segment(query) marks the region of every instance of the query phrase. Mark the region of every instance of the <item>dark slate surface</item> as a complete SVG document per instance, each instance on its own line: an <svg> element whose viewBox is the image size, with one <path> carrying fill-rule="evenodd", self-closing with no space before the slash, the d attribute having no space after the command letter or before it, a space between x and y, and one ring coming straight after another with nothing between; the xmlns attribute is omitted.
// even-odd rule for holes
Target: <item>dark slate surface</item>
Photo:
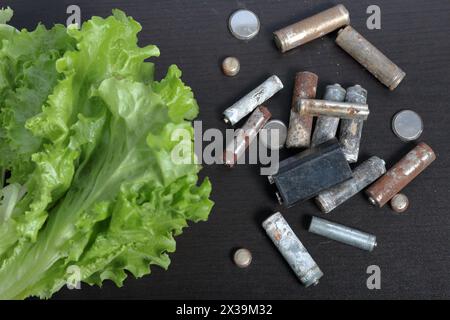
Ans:
<svg viewBox="0 0 450 320"><path fill-rule="evenodd" d="M209 221L192 226L179 238L169 271L153 268L153 274L142 279L128 279L120 290L107 281L101 289L83 285L82 290L62 290L54 298L67 299L131 298L220 299L224 298L249 299L450 298L450 264L449 159L450 37L450 2L445 0L378 0L382 13L382 29L369 31L366 27L366 9L373 1L342 1L350 11L353 26L407 72L407 77L395 92L390 92L334 43L335 33L283 55L276 50L270 32L333 5L333 1L269 0L237 1L170 1L166 0L152 1L33 1L1 1L16 10L12 25L31 28L40 21L49 26L56 22L65 23L67 5L80 4L83 21L93 15L107 16L113 8L121 8L142 23L141 44L158 44L162 53L157 63L158 73L161 77L171 63L179 65L184 73L184 80L194 89L200 105L204 129L214 127L225 130L220 112L271 74L277 74L285 84L285 89L267 103L275 118L287 121L295 71L309 70L319 74L319 97L323 94L325 85L338 82L345 86L359 83L369 91L368 101L372 112L363 130L361 161L374 154L385 159L389 167L415 144L400 142L390 130L390 121L394 113L404 108L412 108L424 118L425 130L421 138L435 149L439 159L404 191L410 199L411 207L405 215L398 216L388 208L378 209L371 207L363 195L358 195L334 211L330 219L376 234L378 238L378 248L369 253L306 233L305 224L308 215L322 215L311 201L286 210L278 207L272 191L265 177L258 176L258 166L240 166L232 171L220 166L207 166L201 175L209 175L214 185L213 198L216 204ZM304 289L259 226L261 221L274 210L281 211L325 273L319 287ZM258 14L262 24L260 34L248 44L234 39L227 30L227 18L236 8L249 8ZM233 248L248 247L253 252L254 262L250 268L243 270L234 267L230 258ZM241 73L235 78L225 78L220 71L220 61L228 55L237 56L241 62ZM380 265L382 273L381 290L369 291L366 286L366 268L372 264Z"/></svg>

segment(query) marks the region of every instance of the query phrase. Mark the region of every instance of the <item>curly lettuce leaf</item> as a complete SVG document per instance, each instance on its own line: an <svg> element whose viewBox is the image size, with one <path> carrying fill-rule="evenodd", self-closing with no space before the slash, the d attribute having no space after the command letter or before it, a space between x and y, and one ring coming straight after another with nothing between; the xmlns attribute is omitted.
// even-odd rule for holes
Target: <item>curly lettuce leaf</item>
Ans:
<svg viewBox="0 0 450 320"><path fill-rule="evenodd" d="M72 44L62 57L51 63L58 81L52 84L50 95L44 94L46 101L36 101L35 106L40 112L32 112L38 115L20 113L22 121L14 127L22 133L15 135L24 139L10 139L8 144L0 144L10 146L12 151L3 153L14 155L10 166L13 177L23 172L25 167L34 169L27 175L26 184L29 192L17 207L9 223L16 225L18 242L23 237L35 241L38 232L48 217L48 208L55 204L70 186L77 164L84 156L83 150L88 152L98 126L97 120L90 120L100 109L96 107L96 99L90 99L92 94L91 90L95 89L105 77L113 76L141 80L145 77L152 80L153 64L142 61L150 57L159 55L159 50L154 46L138 48L136 33L141 30L140 25L131 18L126 17L123 12L116 11L113 16L104 19L95 17L83 24L82 29L66 29L60 25L47 32L44 27L37 27L45 36L28 39L32 36L25 29L21 32L26 39L19 38L11 46L9 55L13 57L20 56L29 51L26 40L39 42L45 47L47 42ZM21 148L34 139L39 141L38 146L20 158L17 148L12 148L15 140ZM33 109L29 101L22 101L21 107L28 112ZM9 109L16 111L21 109L14 105L15 108L5 108L5 115ZM15 93L11 96L17 100L21 96ZM76 130L81 126L85 126L85 132ZM22 78L33 80L29 73ZM79 114L85 114L85 119L79 119ZM60 30L64 30L64 35L60 34ZM9 181L15 182L16 178Z"/></svg>
<svg viewBox="0 0 450 320"><path fill-rule="evenodd" d="M67 194L59 205L50 212L48 224L39 234L37 243L27 245L19 255L13 257L15 268L3 268L0 272L0 297L23 298L30 295L46 297L66 283L67 267L74 265L80 268L83 282L100 284L106 279L110 279L120 286L126 275L126 269L138 277L150 273L149 264L155 264L165 268L169 265L168 252L173 252L175 248L174 235L180 234L188 220L197 221L206 219L213 204L208 198L212 187L206 179L201 186L196 186L199 166L194 164L174 165L171 152L182 142L174 143L167 134L182 127L192 134L192 127L186 120L175 122L170 118L168 104L148 86L128 79L109 78L103 81L96 94L103 102L108 114L108 119L94 152L81 165ZM154 146L147 137L158 136L166 140L157 143L165 147ZM184 106L187 115L191 109Z"/></svg>
<svg viewBox="0 0 450 320"><path fill-rule="evenodd" d="M8 39L13 36L18 31L15 28L7 24L11 19L13 15L13 10L9 7L5 8L1 8L0 11L0 39L3 40ZM0 49L2 46L2 41L0 41Z"/></svg>
<svg viewBox="0 0 450 320"><path fill-rule="evenodd" d="M8 39L3 39L0 55L0 149L2 156L0 160L0 165L11 170L12 174L10 181L25 184L34 168L31 156L41 148L42 140L31 133L25 126L25 122L30 118L41 112L41 107L53 89L60 77L55 67L56 60L63 56L66 51L73 48L74 41L67 35L64 26L58 25L49 30L40 24L34 31L21 30Z"/></svg>
<svg viewBox="0 0 450 320"><path fill-rule="evenodd" d="M190 121L198 115L198 106L190 89L180 80L181 72L176 66L171 66L165 78L159 82L153 80L153 64L144 60L160 54L156 46L138 47L136 34L141 30L140 25L121 11L115 10L112 16L105 19L94 17L83 25L81 30L68 28L67 32L76 42L76 48L67 52L56 63L56 69L63 78L58 81L39 114L26 120L25 128L42 141L41 149L30 157L36 165L26 185L28 192L15 206L12 212L9 206L7 219L0 226L0 241L3 235L16 242L0 252L0 299L20 299L30 296L49 297L71 279L68 270L78 268L81 282L99 285L108 278L121 286L128 272L137 277L150 273L150 264L167 268L170 262L168 253L175 251L175 236L180 234L189 221L202 221L207 219L213 204L209 199L211 185L208 179L197 185L199 168L193 161L193 129ZM175 140L171 137L179 129L188 134L188 140ZM192 152L177 153L178 162L172 155L182 145Z"/></svg>
<svg viewBox="0 0 450 320"><path fill-rule="evenodd" d="M13 10L9 7L5 8L1 8L0 11L0 24L5 24L10 21L13 15Z"/></svg>

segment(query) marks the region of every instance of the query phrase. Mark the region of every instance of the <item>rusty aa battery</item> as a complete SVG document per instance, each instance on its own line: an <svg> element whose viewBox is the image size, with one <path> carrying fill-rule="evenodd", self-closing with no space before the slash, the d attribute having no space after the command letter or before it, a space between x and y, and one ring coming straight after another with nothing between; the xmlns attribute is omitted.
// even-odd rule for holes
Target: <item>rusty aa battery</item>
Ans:
<svg viewBox="0 0 450 320"><path fill-rule="evenodd" d="M315 98L318 81L318 76L311 72L297 72L295 79L294 90L290 115L289 127L287 136L286 145L287 148L294 148L309 147L310 145L311 133L313 121L313 117L305 115L300 115L295 109L296 104L300 98Z"/></svg>
<svg viewBox="0 0 450 320"><path fill-rule="evenodd" d="M359 153L362 130L364 121L360 119L343 119L341 122L339 138L342 150L346 158L349 163L353 163L357 162ZM367 91L359 85L357 85L347 88L345 102L355 103L366 104L367 100Z"/></svg>
<svg viewBox="0 0 450 320"><path fill-rule="evenodd" d="M274 32L274 39L277 46L282 53L313 40L323 36L337 29L350 23L350 16L348 10L341 4L324 11Z"/></svg>
<svg viewBox="0 0 450 320"><path fill-rule="evenodd" d="M315 198L317 204L323 213L328 213L355 195L377 179L386 172L385 161L375 156L373 156L358 166L353 172L353 177L350 179L336 186L322 192Z"/></svg>
<svg viewBox="0 0 450 320"><path fill-rule="evenodd" d="M275 75L273 75L256 88L242 98L230 107L224 111L224 121L233 125L235 124L251 112L258 106L266 101L283 88L283 85L280 79Z"/></svg>
<svg viewBox="0 0 450 320"><path fill-rule="evenodd" d="M226 165L232 167L236 164L238 159L243 155L248 147L255 139L260 131L271 117L270 111L264 106L260 106L254 111L245 123L242 128L238 129L235 134L234 139L227 146L224 153L224 161Z"/></svg>
<svg viewBox="0 0 450 320"><path fill-rule="evenodd" d="M292 269L303 284L307 287L311 285L317 285L323 274L321 270L298 238L294 233L289 225L280 212L277 212L264 221L262 225L266 232Z"/></svg>
<svg viewBox="0 0 450 320"><path fill-rule="evenodd" d="M416 177L436 159L436 155L429 145L423 143L420 143L405 156L384 175L366 190L366 194L369 196L369 200L371 203L380 207L384 206L392 197L398 193Z"/></svg>
<svg viewBox="0 0 450 320"><path fill-rule="evenodd" d="M367 120L369 113L369 109L367 104L362 104L342 102L330 101L326 100L310 99L301 99L297 105L297 110L302 114L314 116L327 116L340 118L345 119L358 119Z"/></svg>
<svg viewBox="0 0 450 320"><path fill-rule="evenodd" d="M339 224L323 219L317 217L313 217L311 223L309 227L309 232L349 245L359 248L364 250L371 251L377 246L376 236Z"/></svg>
<svg viewBox="0 0 450 320"><path fill-rule="evenodd" d="M336 39L336 43L362 65L380 81L392 91L396 88L406 75L404 71L401 69L381 52L360 34L350 26L348 26L340 30Z"/></svg>
<svg viewBox="0 0 450 320"><path fill-rule="evenodd" d="M316 126L313 135L311 145L315 146L325 142L335 137L336 133L339 123L339 118L335 117L323 116L319 116L316 122ZM324 96L325 100L341 102L344 101L346 92L342 86L338 84L327 85Z"/></svg>

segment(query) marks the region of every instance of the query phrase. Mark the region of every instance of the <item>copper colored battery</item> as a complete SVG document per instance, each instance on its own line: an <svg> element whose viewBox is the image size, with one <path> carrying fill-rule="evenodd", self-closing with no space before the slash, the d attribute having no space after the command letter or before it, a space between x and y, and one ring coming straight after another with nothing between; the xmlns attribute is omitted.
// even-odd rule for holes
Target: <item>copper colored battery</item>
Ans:
<svg viewBox="0 0 450 320"><path fill-rule="evenodd" d="M405 156L384 175L367 189L366 192L371 203L380 207L384 206L387 202L397 194L416 177L436 159L436 155L429 145L421 142Z"/></svg>
<svg viewBox="0 0 450 320"><path fill-rule="evenodd" d="M274 32L274 39L277 46L282 53L313 40L321 37L341 27L348 25L350 22L350 16L348 10L341 3L329 9L312 16Z"/></svg>
<svg viewBox="0 0 450 320"><path fill-rule="evenodd" d="M296 73L290 116L289 126L286 143L286 148L296 148L309 147L310 143L313 120L313 116L301 115L296 111L295 107L299 99L304 98L315 98L318 81L318 76L314 73L305 71Z"/></svg>
<svg viewBox="0 0 450 320"><path fill-rule="evenodd" d="M227 166L232 167L236 164L238 160L245 152L248 147L255 139L260 131L271 117L271 113L267 108L263 106L259 106L250 116L243 126L243 127L237 130L236 131L233 141L227 145L224 154L224 161Z"/></svg>
<svg viewBox="0 0 450 320"><path fill-rule="evenodd" d="M344 50L362 65L380 81L392 91L396 88L406 75L404 71L400 68L373 45L354 29L350 25L339 31L335 42Z"/></svg>

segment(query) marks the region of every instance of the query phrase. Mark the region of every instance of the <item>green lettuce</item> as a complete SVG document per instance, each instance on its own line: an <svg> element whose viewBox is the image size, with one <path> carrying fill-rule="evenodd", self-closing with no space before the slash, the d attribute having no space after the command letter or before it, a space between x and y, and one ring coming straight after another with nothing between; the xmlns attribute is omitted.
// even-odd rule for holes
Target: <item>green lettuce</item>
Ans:
<svg viewBox="0 0 450 320"><path fill-rule="evenodd" d="M62 78L55 68L56 60L62 57L65 52L74 48L74 42L67 34L63 26L58 25L49 30L40 24L34 31L30 32L23 30L8 40L4 40L0 53L0 122L1 126L0 131L1 158L0 163L3 167L13 168L11 181L25 183L34 167L30 156L40 150L42 140L31 133L25 126L25 122L30 118L41 112L42 106L58 81Z"/></svg>
<svg viewBox="0 0 450 320"><path fill-rule="evenodd" d="M13 10L9 7L5 8L0 9L0 24L5 24L10 21L13 15Z"/></svg>
<svg viewBox="0 0 450 320"><path fill-rule="evenodd" d="M137 47L137 33L142 29L139 24L119 10L115 10L109 18L93 17L80 28L56 26L48 31L41 25L32 33L23 30L3 40L0 50L0 135L1 165L11 172L9 183L0 193L0 299L21 299L31 296L47 298L74 279L72 271L76 270L76 280L99 285L106 280L112 280L120 287L129 272L138 278L150 273L150 264L167 268L170 262L168 253L175 251L175 236L180 234L189 221L205 221L214 205L210 199L211 185L207 178L198 185L198 173L201 168L193 160L193 129L190 121L198 115L199 108L191 90L181 80L181 71L173 64L161 81L154 81L154 64L145 60L160 55L156 46ZM179 129L188 134L189 139L171 139ZM37 42L28 48L22 48L25 38L30 37Z"/></svg>

